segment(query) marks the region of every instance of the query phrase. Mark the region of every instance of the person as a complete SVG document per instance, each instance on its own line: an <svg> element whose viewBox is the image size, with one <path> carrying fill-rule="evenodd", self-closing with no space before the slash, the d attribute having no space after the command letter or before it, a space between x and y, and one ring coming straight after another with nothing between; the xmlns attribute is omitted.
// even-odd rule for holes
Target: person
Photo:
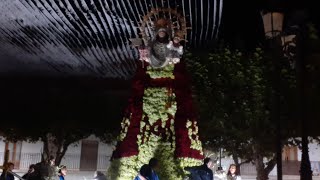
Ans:
<svg viewBox="0 0 320 180"><path fill-rule="evenodd" d="M229 169L227 175L227 180L241 180L241 177L238 172L237 167L235 164L231 164L229 167Z"/></svg>
<svg viewBox="0 0 320 180"><path fill-rule="evenodd" d="M148 165L149 169L147 177L148 180L159 180L159 177L156 172L158 170L159 166L158 160L155 158L151 158Z"/></svg>
<svg viewBox="0 0 320 180"><path fill-rule="evenodd" d="M135 178L134 180L148 180L147 176L148 176L149 167L146 163L145 165L143 165L140 169L139 173Z"/></svg>
<svg viewBox="0 0 320 180"><path fill-rule="evenodd" d="M4 167L3 171L0 177L0 180L13 180L15 179L13 174L9 172L12 172L14 168L14 164L10 162L8 162Z"/></svg>
<svg viewBox="0 0 320 180"><path fill-rule="evenodd" d="M37 180L37 175L35 169L36 169L35 164L31 164L29 167L29 169L27 173L22 176L22 178L26 179L27 180Z"/></svg>
<svg viewBox="0 0 320 180"><path fill-rule="evenodd" d="M40 172L41 180L57 180L59 179L58 174L58 169L55 165L55 158L54 156L50 156L47 162L41 163Z"/></svg>
<svg viewBox="0 0 320 180"><path fill-rule="evenodd" d="M212 168L213 163L211 159L209 158L205 158L204 161L203 165L199 166L191 167L186 167L185 170L190 172L191 174L191 180L212 180L214 179L212 170L209 168Z"/></svg>
<svg viewBox="0 0 320 180"><path fill-rule="evenodd" d="M99 171L95 171L94 176L94 180L106 180L106 176L101 172Z"/></svg>
<svg viewBox="0 0 320 180"><path fill-rule="evenodd" d="M227 174L226 173L220 165L217 170L214 174L214 178L217 180L227 180Z"/></svg>
<svg viewBox="0 0 320 180"><path fill-rule="evenodd" d="M59 172L58 170L59 174L58 177L59 175L59 180L65 180L65 177L67 173L67 167L65 165L61 165L59 168Z"/></svg>

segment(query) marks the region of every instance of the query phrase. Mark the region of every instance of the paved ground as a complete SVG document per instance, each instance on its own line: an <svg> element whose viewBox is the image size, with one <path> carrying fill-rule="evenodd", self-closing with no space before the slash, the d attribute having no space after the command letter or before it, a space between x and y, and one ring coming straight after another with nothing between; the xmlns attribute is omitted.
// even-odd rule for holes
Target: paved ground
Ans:
<svg viewBox="0 0 320 180"><path fill-rule="evenodd" d="M69 172L67 178L66 176L66 180L92 180L94 172L80 171L72 171L74 172ZM301 178L298 176L285 176L284 175L283 180L298 180ZM242 179L245 180L255 180L255 177L253 176L242 176ZM320 180L320 176L315 176L314 175L313 180ZM270 180L275 180L278 179L274 176L270 176ZM24 174L19 172L18 174L20 175Z"/></svg>

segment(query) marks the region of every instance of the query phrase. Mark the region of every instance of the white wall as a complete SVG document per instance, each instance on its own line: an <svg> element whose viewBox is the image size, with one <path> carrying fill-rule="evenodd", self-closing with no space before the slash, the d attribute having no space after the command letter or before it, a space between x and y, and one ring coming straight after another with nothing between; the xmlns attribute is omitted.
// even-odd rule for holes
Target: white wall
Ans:
<svg viewBox="0 0 320 180"><path fill-rule="evenodd" d="M114 149L114 146L112 145L107 144L100 142L99 145L98 154L102 155L106 155L111 156Z"/></svg>
<svg viewBox="0 0 320 180"><path fill-rule="evenodd" d="M315 143L310 143L309 146L309 153L310 161L320 161L320 145L314 142ZM298 155L298 160L301 161L301 158L302 152L299 148Z"/></svg>
<svg viewBox="0 0 320 180"><path fill-rule="evenodd" d="M31 143L23 141L22 144L21 154L22 153L41 153L43 149L43 142L39 141L34 143Z"/></svg>
<svg viewBox="0 0 320 180"><path fill-rule="evenodd" d="M3 140L1 140L0 141L0 165L2 165L4 160L4 158L3 160L4 156L5 144ZM0 138L1 139L1 136Z"/></svg>
<svg viewBox="0 0 320 180"><path fill-rule="evenodd" d="M319 175L320 173L320 145L318 143L314 142L308 145L309 149L309 156L311 163L311 167L314 174L315 175ZM299 148L298 155L298 160L301 161L302 152Z"/></svg>
<svg viewBox="0 0 320 180"><path fill-rule="evenodd" d="M41 159L41 153L43 149L43 142L39 141L38 142L32 143L26 142L22 142L21 156L20 163L20 169L24 170L28 168L30 164L34 164L40 161ZM65 165L70 169L74 169L76 170L80 168L81 150L81 145L82 145L81 141L74 143L69 146L67 151L66 154L62 160L61 164ZM94 135L91 136L85 139L88 140L94 140L99 141L98 152L98 164L97 166L99 170L106 170L110 163L110 161L109 161L113 151L113 146L100 142L99 138L95 137ZM1 165L3 163L3 159L5 147L5 143L1 140L0 141L0 163Z"/></svg>
<svg viewBox="0 0 320 180"><path fill-rule="evenodd" d="M81 150L81 141L74 143L69 146L67 151L61 162L62 165L66 165L68 169L76 169L76 170L80 168L80 164Z"/></svg>
<svg viewBox="0 0 320 180"><path fill-rule="evenodd" d="M0 152L4 152L5 148L5 142L3 140L0 140ZM1 139L1 136L0 138Z"/></svg>
<svg viewBox="0 0 320 180"><path fill-rule="evenodd" d="M74 143L70 145L69 146L67 152L66 150L66 154L79 154L80 156L81 152L81 141Z"/></svg>

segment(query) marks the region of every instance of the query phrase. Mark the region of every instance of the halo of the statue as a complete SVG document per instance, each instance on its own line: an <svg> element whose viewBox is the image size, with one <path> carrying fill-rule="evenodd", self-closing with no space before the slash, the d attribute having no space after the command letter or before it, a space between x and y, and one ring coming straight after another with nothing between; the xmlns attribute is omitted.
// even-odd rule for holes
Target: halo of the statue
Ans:
<svg viewBox="0 0 320 180"><path fill-rule="evenodd" d="M139 28L141 32L141 37L145 45L149 52L149 57L150 65L155 68L161 68L166 66L171 62L173 58L180 58L182 50L182 48L180 54L173 52L180 50L177 48L172 46L174 39L186 39L188 29L192 29L189 27L187 25L185 17L179 13L176 9L166 8L152 8L150 12L143 16L141 24ZM178 43L178 47L181 45Z"/></svg>

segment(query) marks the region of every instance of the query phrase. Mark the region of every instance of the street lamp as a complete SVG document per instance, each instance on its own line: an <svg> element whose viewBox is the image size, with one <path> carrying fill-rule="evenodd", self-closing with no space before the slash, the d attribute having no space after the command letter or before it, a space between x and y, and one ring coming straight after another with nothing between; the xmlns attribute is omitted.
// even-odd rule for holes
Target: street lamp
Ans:
<svg viewBox="0 0 320 180"><path fill-rule="evenodd" d="M300 176L301 180L312 180L312 174L309 156L308 151L308 139L306 123L303 119L305 118L305 94L304 90L305 74L305 64L302 49L304 49L304 40L305 31L301 30L305 28L297 26L296 24L290 28L295 29L295 33L283 33L283 21L284 17L283 13L277 12L263 12L262 16L266 38L273 56L274 73L273 74L273 85L275 93L273 99L274 106L273 107L272 119L277 123L277 170L278 180L282 180L282 145L281 141L282 137L281 131L280 110L280 98L279 90L280 88L280 61L283 57L289 60L293 68L295 68L297 72L298 102L299 107L298 109L299 113L298 117L301 121L302 137L302 155L300 171ZM292 51L292 49L300 50L297 55L297 51ZM296 47L298 43L301 48ZM297 39L301 39L299 43L297 41Z"/></svg>
<svg viewBox="0 0 320 180"><path fill-rule="evenodd" d="M277 12L262 12L262 16L264 27L265 35L267 39L272 39L278 37L276 36L280 36L283 28L283 21L284 17L283 13Z"/></svg>
<svg viewBox="0 0 320 180"><path fill-rule="evenodd" d="M293 23L290 27L291 33L286 36L285 43L287 45L283 46L289 48L284 48L285 52L285 56L292 62L296 71L297 83L297 101L298 109L297 107L298 112L297 116L300 122L302 142L301 143L302 147L301 148L302 152L300 170L300 180L312 180L312 173L309 155L308 150L308 130L307 126L308 122L306 111L306 99L305 95L308 94L305 92L306 82L306 72L307 74L305 58L306 46L305 41L307 38L307 32L304 19L306 18L305 12L301 11L295 11L293 18Z"/></svg>
<svg viewBox="0 0 320 180"><path fill-rule="evenodd" d="M220 152L219 161L219 165L218 170L222 170L222 165L221 161L222 157L222 148L220 148Z"/></svg>
<svg viewBox="0 0 320 180"><path fill-rule="evenodd" d="M281 39L283 24L284 15L280 12L262 12L262 17L264 26L265 36L272 54L272 60L274 68L273 77L273 86L274 90L273 97L272 120L277 123L277 135L276 139L277 145L276 149L277 167L277 179L282 180L282 143L281 141L282 137L281 130L280 107L280 73L281 69L280 66L280 62L283 56L282 49L282 43Z"/></svg>

